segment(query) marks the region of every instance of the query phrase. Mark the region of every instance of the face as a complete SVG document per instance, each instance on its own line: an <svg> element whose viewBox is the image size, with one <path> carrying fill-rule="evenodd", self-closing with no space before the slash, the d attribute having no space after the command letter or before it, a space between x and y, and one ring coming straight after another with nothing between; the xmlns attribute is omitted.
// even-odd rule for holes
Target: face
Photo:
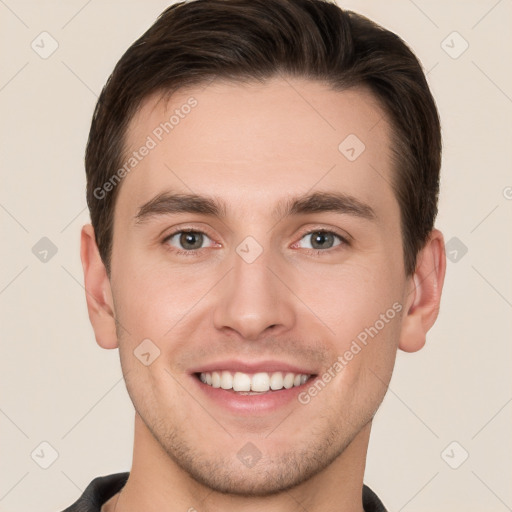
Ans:
<svg viewBox="0 0 512 512"><path fill-rule="evenodd" d="M129 393L142 424L171 462L188 472L194 480L219 491L255 495L272 494L304 482L333 463L370 422L382 400L392 372L410 282L404 274L399 207L391 187L390 128L372 95L364 90L331 91L326 85L308 81L275 79L263 84L214 83L174 94L168 104L156 95L147 99L131 123L127 136L127 155L138 161L123 179L115 207L111 283L122 367Z"/></svg>

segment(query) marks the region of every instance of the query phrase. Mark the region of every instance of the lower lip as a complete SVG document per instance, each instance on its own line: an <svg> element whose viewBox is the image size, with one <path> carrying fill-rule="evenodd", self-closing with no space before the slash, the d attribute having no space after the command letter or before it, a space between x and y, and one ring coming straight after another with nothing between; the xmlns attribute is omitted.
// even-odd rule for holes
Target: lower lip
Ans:
<svg viewBox="0 0 512 512"><path fill-rule="evenodd" d="M277 391L270 391L266 393L251 395L243 395L229 390L225 390L221 388L215 388L202 382L196 375L191 375L192 379L203 393L211 400L220 406L236 414L249 415L253 415L259 413L270 413L279 409L294 401L300 404L298 400L298 395L310 386L314 382L315 378L310 378L305 384L288 389L284 389Z"/></svg>

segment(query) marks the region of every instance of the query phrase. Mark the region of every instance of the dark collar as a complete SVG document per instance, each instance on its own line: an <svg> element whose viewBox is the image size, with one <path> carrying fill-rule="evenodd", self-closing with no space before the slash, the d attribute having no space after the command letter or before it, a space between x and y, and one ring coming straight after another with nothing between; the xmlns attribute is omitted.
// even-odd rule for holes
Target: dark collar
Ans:
<svg viewBox="0 0 512 512"><path fill-rule="evenodd" d="M62 512L100 512L102 505L123 488L127 481L130 472L124 472L105 476L97 477L91 481L79 499L72 505ZM376 494L367 486L363 484L363 505L365 512L387 512L384 506Z"/></svg>

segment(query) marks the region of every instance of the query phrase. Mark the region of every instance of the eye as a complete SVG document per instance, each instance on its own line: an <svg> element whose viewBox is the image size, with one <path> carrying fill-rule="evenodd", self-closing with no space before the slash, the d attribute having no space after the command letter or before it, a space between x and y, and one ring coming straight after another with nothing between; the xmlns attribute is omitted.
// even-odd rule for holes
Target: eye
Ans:
<svg viewBox="0 0 512 512"><path fill-rule="evenodd" d="M333 232L324 230L316 230L305 234L298 243L299 244L303 243L302 248L317 250L321 250L330 249L339 245L343 242L344 243L348 242L342 237Z"/></svg>
<svg viewBox="0 0 512 512"><path fill-rule="evenodd" d="M181 230L170 235L163 241L166 243L181 251L196 251L206 246L202 245L207 241L212 242L210 238L204 233L200 231L186 230Z"/></svg>

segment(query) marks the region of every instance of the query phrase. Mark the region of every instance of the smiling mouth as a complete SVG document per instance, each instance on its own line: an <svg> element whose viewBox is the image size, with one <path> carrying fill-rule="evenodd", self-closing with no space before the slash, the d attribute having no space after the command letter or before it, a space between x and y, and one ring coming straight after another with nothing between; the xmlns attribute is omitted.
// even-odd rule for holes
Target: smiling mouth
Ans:
<svg viewBox="0 0 512 512"><path fill-rule="evenodd" d="M218 371L195 373L194 375L204 384L214 388L219 388L229 392L248 395L256 395L270 392L274 392L301 386L316 376L312 374L304 374L289 372L266 372L250 373L225 371Z"/></svg>

